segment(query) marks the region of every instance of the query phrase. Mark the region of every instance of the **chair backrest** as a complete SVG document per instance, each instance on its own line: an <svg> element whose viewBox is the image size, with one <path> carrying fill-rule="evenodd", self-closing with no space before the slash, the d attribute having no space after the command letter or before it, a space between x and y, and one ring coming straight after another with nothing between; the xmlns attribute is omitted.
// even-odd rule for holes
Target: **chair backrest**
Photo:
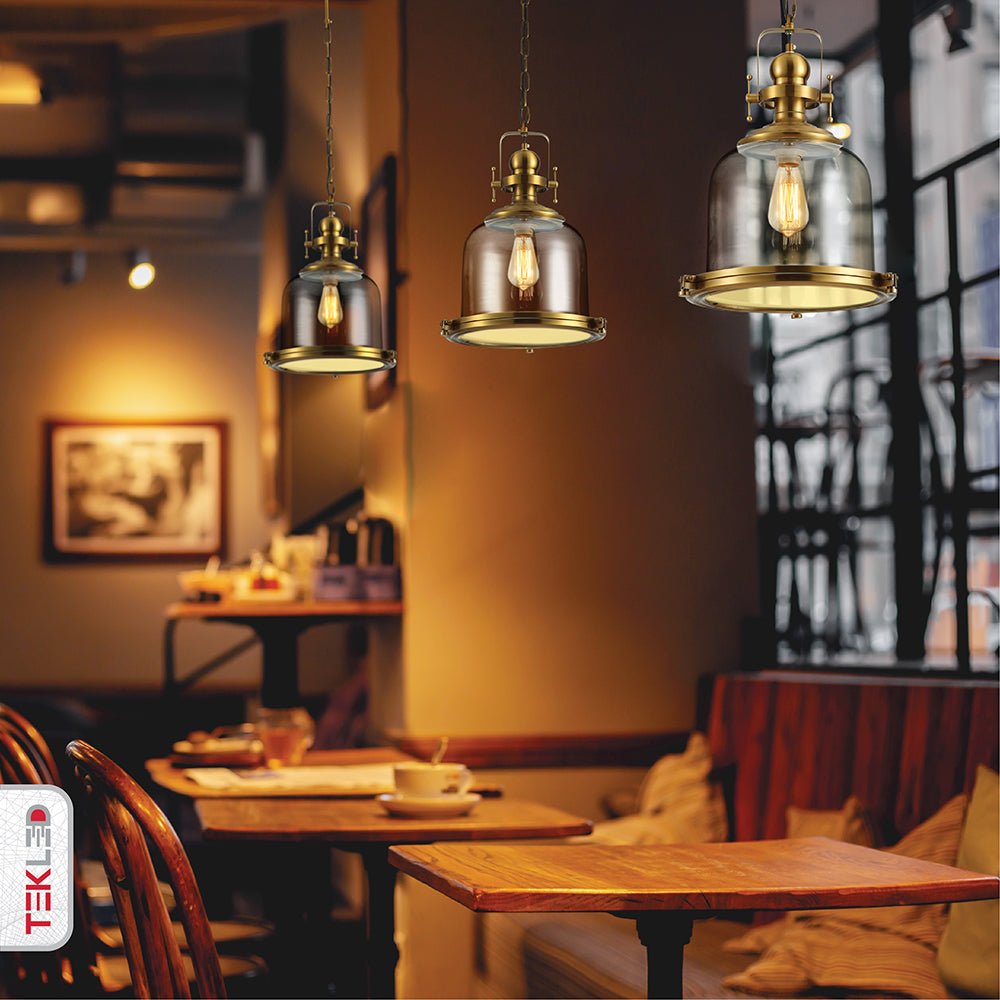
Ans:
<svg viewBox="0 0 1000 1000"><path fill-rule="evenodd" d="M40 779L40 783L60 786L58 766L47 742L37 728L19 712L7 705L0 703L0 722L6 723L11 733L24 748L30 757Z"/></svg>
<svg viewBox="0 0 1000 1000"><path fill-rule="evenodd" d="M201 895L184 848L168 820L148 794L119 765L84 741L72 741L65 750L92 802L105 867L111 886L136 997L190 997L187 974L158 885L147 839L162 861L174 891L196 977L197 991L202 998L226 997L218 957Z"/></svg>
<svg viewBox="0 0 1000 1000"><path fill-rule="evenodd" d="M8 982L14 995L36 996L98 996L102 991L97 973L95 944L90 931L90 916L78 872L74 865L74 932L69 942L55 952L13 953L7 965ZM20 716L12 714L28 725L24 728L6 715L5 706L0 705L0 773L5 784L54 784L48 779L47 768L32 752L34 727Z"/></svg>
<svg viewBox="0 0 1000 1000"><path fill-rule="evenodd" d="M4 784L45 784L27 749L17 733L7 723L0 719L0 777Z"/></svg>

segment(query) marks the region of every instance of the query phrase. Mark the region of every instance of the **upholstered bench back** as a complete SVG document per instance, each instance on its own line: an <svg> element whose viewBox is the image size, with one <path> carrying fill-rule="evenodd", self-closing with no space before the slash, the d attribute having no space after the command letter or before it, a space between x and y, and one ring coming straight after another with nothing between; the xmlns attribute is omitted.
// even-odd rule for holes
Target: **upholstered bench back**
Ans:
<svg viewBox="0 0 1000 1000"><path fill-rule="evenodd" d="M998 689L995 681L936 681L916 679L768 672L717 675L713 684L708 731L716 765L736 767L733 839L744 840L785 836L785 809L790 805L816 809L838 809L850 794L858 795L890 837L908 832L958 792L971 790L977 764L997 767L998 727Z"/></svg>

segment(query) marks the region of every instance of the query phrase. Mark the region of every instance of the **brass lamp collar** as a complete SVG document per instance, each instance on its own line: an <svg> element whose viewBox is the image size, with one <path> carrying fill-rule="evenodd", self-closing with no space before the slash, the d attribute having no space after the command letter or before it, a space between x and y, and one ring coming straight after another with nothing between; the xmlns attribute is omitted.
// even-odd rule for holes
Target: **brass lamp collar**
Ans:
<svg viewBox="0 0 1000 1000"><path fill-rule="evenodd" d="M836 156L843 144L832 132L807 122L806 112L822 105L827 106L828 121L833 123L832 110L834 96L832 90L832 75L827 77L830 87L827 93L809 85L810 62L797 51L791 37L797 30L789 20L779 28L765 29L758 38L758 77L760 40L769 34L780 32L786 40L784 48L771 62L769 71L772 83L756 92L752 90L753 76L748 74L746 100L748 107L747 122L752 121L751 106L755 104L773 112L774 117L771 123L749 132L737 144L738 150L745 155L768 157L773 155L778 145L800 147L799 152L804 159ZM821 50L821 72L823 67L822 38L814 29L797 29L819 38Z"/></svg>
<svg viewBox="0 0 1000 1000"><path fill-rule="evenodd" d="M310 251L316 250L320 251L320 258L306 264L298 273L304 280L345 282L360 280L364 273L358 265L343 258L343 251L349 248L355 251L358 246L357 233L352 236L350 231L336 214L333 204L327 204L327 213L320 221L318 234L313 235L310 229L306 231L304 243L305 254L308 260Z"/></svg>
<svg viewBox="0 0 1000 1000"><path fill-rule="evenodd" d="M513 136L520 140L520 146L510 155L508 163L509 173L498 179L496 167L492 168L491 190L492 200L496 202L496 193L501 190L512 195L511 203L496 209L484 220L487 227L503 229L517 229L519 225L534 230L551 230L561 228L566 220L553 208L543 204L537 199L542 192L553 191L553 203L558 204L558 167L552 167L552 178L543 172L539 155L529 146L528 137L539 136L549 143L548 136L542 133L519 130L505 133L500 140L500 157L502 162L504 140Z"/></svg>

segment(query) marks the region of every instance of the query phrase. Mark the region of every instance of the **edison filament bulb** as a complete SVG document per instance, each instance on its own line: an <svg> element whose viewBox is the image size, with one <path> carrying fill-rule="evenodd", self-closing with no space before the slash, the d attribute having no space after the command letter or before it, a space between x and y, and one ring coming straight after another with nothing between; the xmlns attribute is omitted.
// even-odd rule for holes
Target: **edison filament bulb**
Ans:
<svg viewBox="0 0 1000 1000"><path fill-rule="evenodd" d="M809 222L809 210L799 157L787 157L779 160L768 209L768 221L771 227L787 238L791 238L804 229Z"/></svg>
<svg viewBox="0 0 1000 1000"><path fill-rule="evenodd" d="M318 321L330 329L340 324L344 317L343 309L336 282L326 282L324 284L317 313Z"/></svg>
<svg viewBox="0 0 1000 1000"><path fill-rule="evenodd" d="M508 280L522 292L526 292L537 284L540 277L540 273L536 248L531 230L515 233L507 274Z"/></svg>

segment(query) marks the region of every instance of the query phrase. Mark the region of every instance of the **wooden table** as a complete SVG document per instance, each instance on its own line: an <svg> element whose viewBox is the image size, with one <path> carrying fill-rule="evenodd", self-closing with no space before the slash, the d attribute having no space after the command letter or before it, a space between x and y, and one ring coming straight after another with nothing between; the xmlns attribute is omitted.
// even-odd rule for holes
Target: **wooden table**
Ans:
<svg viewBox="0 0 1000 1000"><path fill-rule="evenodd" d="M196 799L245 797L245 793L238 790L221 790L211 789L199 784L185 774L185 770L207 765L178 763L168 758L155 758L145 761L145 767L153 781L161 787L176 794ZM416 759L410 755L391 747L372 747L328 750L311 750L306 752L302 761L302 766L314 766L357 765L402 762ZM285 790L256 790L256 796L263 798L301 798L304 793ZM307 797L350 797L340 793L325 793L318 791ZM243 768L233 768L238 771Z"/></svg>
<svg viewBox="0 0 1000 1000"><path fill-rule="evenodd" d="M692 919L734 911L815 909L964 901L997 898L1000 879L822 838L687 845L506 845L438 844L390 849L389 863L473 910L504 912L608 912L636 919L639 936L646 949L648 997L682 998L684 944L690 939Z"/></svg>
<svg viewBox="0 0 1000 1000"><path fill-rule="evenodd" d="M395 945L394 890L397 870L389 864L388 851L393 844L559 837L590 833L590 821L542 804L509 798L483 799L469 816L449 819L399 819L388 816L374 799L284 799L279 803L265 799L196 799L195 806L205 840L277 843L322 843L361 855L368 879L367 934L367 966L370 997L391 997L395 995L395 970L399 955Z"/></svg>
<svg viewBox="0 0 1000 1000"><path fill-rule="evenodd" d="M175 634L179 621L190 620L244 625L252 629L263 647L262 702L267 707L291 707L299 705L297 645L298 635L316 625L337 621L363 621L369 619L401 616L403 608L402 601L294 601L276 602L231 600L219 602L179 602L169 605L166 610L163 642L164 692L169 695L178 693L246 648L245 643L194 670L186 678L178 679L176 670Z"/></svg>

